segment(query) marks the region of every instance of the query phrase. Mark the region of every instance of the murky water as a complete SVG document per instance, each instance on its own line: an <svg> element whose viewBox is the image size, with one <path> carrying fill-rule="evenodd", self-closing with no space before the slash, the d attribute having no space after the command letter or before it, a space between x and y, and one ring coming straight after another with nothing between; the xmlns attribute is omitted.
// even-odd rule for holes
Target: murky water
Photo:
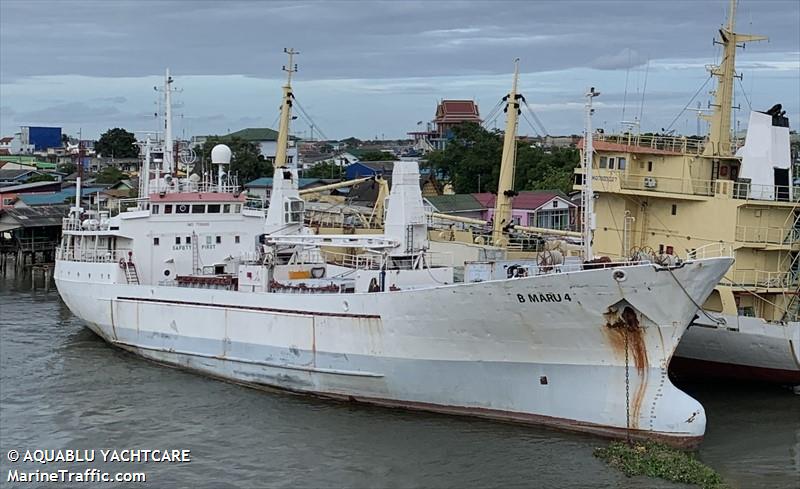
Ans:
<svg viewBox="0 0 800 489"><path fill-rule="evenodd" d="M375 408L249 389L150 363L107 345L82 326L59 299L56 291L30 291L30 282L0 278L0 487L191 487L195 488L294 487L420 487L673 488L682 486L644 478L627 478L592 457L592 448L606 444L600 439L542 429L470 419ZM800 397L783 390L719 385L686 388L706 406L709 422L706 440L699 453L701 459L721 472L734 488L800 488ZM7 461L7 450L60 449L70 449L98 449L191 449L190 463L14 463ZM148 484L14 484L7 481L9 470L40 471L64 468L82 472L92 466L109 472L144 471Z"/></svg>

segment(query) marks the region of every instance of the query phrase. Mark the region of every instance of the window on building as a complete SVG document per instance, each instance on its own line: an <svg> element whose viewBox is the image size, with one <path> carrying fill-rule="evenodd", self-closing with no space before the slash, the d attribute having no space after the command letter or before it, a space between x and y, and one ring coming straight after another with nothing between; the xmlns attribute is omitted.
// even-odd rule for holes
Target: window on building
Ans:
<svg viewBox="0 0 800 489"><path fill-rule="evenodd" d="M216 244L221 244L222 240L221 236L216 236Z"/></svg>
<svg viewBox="0 0 800 489"><path fill-rule="evenodd" d="M159 205L153 205L151 208L151 212L154 216L155 215L159 214Z"/></svg>
<svg viewBox="0 0 800 489"><path fill-rule="evenodd" d="M617 168L620 170L625 170L626 168L626 158L622 157L619 157L617 163Z"/></svg>
<svg viewBox="0 0 800 489"><path fill-rule="evenodd" d="M153 240L153 244L154 246L158 246L160 243L160 241L159 237L154 237Z"/></svg>
<svg viewBox="0 0 800 489"><path fill-rule="evenodd" d="M241 236L237 235L235 237L235 243L238 244L240 243L240 237Z"/></svg>
<svg viewBox="0 0 800 489"><path fill-rule="evenodd" d="M176 245L180 245L181 244L181 240L179 236L176 236L175 239L175 243Z"/></svg>
<svg viewBox="0 0 800 489"><path fill-rule="evenodd" d="M192 207L191 211L194 215L195 214L205 213L205 205L203 204L195 204L190 207Z"/></svg>
<svg viewBox="0 0 800 489"><path fill-rule="evenodd" d="M672 204L671 209L671 213L672 215L676 215L677 213L677 206L676 204Z"/></svg>
<svg viewBox="0 0 800 489"><path fill-rule="evenodd" d="M653 163L652 161L648 161L647 164L647 170L648 172L652 172L653 168Z"/></svg>
<svg viewBox="0 0 800 489"><path fill-rule="evenodd" d="M190 209L189 208L190 206L186 204L179 204L177 205L176 206L176 213L181 214L188 214Z"/></svg>
<svg viewBox="0 0 800 489"><path fill-rule="evenodd" d="M164 213L166 214L170 214L173 212L173 208L172 204L165 204L164 207Z"/></svg>
<svg viewBox="0 0 800 489"><path fill-rule="evenodd" d="M220 204L208 204L207 208L207 212L210 213L220 213Z"/></svg>
<svg viewBox="0 0 800 489"><path fill-rule="evenodd" d="M600 159L599 164L599 168L604 169L608 167L608 158L605 156L601 156Z"/></svg>
<svg viewBox="0 0 800 489"><path fill-rule="evenodd" d="M569 226L569 209L544 209L546 210L541 210L532 215L535 219L534 223L531 224L542 228L558 230L566 230Z"/></svg>
<svg viewBox="0 0 800 489"><path fill-rule="evenodd" d="M192 240L191 242L191 236L186 236L185 240L185 244L191 244Z"/></svg>

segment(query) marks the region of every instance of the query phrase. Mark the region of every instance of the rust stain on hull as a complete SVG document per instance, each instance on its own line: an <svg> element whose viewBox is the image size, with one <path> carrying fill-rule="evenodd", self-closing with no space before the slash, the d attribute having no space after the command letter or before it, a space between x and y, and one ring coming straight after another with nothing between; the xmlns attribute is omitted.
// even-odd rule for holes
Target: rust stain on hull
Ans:
<svg viewBox="0 0 800 489"><path fill-rule="evenodd" d="M649 364L643 328L640 323L640 319L635 310L629 306L624 306L621 312L611 307L604 315L606 323L603 329L609 344L618 358L624 359L626 354L626 341L629 363L634 367L641 380L638 384L636 390L631 394L630 407L631 428L637 429L641 410L647 385L648 370Z"/></svg>

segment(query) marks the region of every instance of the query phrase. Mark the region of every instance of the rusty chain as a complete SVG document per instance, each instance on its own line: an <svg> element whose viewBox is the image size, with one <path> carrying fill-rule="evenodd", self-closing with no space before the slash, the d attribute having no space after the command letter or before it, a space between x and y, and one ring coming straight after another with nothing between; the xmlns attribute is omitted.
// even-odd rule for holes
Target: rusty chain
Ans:
<svg viewBox="0 0 800 489"><path fill-rule="evenodd" d="M629 445L631 441L630 438L630 396L629 359L629 352L628 329L623 327L625 348L625 383L626 417L626 440Z"/></svg>

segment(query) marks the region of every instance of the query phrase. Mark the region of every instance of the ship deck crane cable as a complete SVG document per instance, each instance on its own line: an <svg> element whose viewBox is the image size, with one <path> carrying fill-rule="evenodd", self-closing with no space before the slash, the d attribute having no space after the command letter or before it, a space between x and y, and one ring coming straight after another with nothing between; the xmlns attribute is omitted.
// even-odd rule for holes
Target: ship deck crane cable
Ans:
<svg viewBox="0 0 800 489"><path fill-rule="evenodd" d="M711 316L708 312L703 309L688 292L683 285L677 278L674 274L671 267L666 267L666 269L679 287L683 292L690 300L695 307L700 311L710 320L716 324L720 326L726 326L727 322L724 318Z"/></svg>
<svg viewBox="0 0 800 489"><path fill-rule="evenodd" d="M667 133L689 107L695 99L705 87L708 83L713 77L713 75L709 75L709 76L687 103L684 107L675 117L670 124L663 130Z"/></svg>

